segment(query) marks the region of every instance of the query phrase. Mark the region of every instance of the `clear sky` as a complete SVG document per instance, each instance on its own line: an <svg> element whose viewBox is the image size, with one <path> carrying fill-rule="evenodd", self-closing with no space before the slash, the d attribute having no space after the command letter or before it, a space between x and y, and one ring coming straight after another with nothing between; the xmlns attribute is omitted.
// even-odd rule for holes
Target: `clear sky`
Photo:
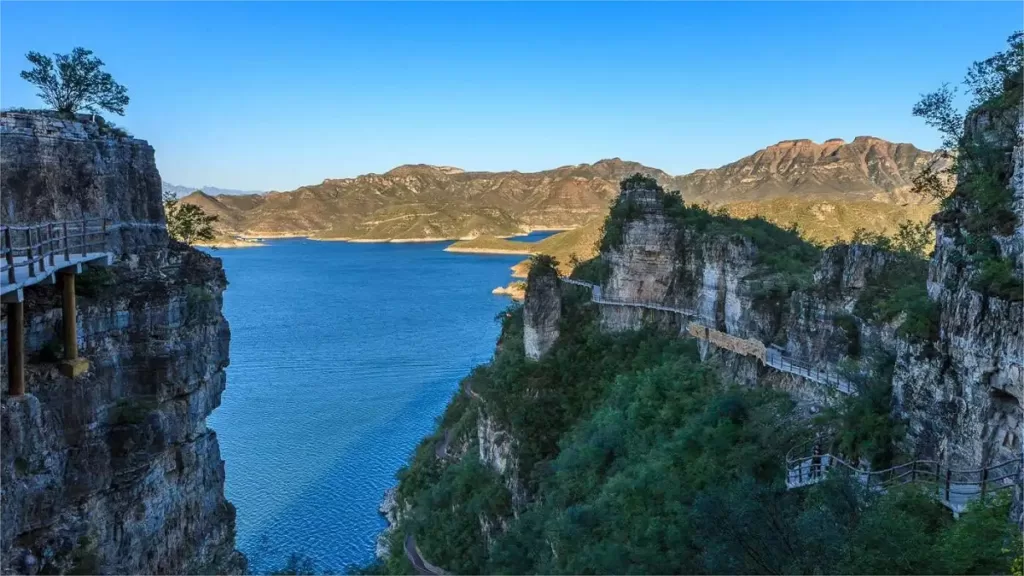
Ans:
<svg viewBox="0 0 1024 576"><path fill-rule="evenodd" d="M783 139L875 136L934 149L937 135L909 113L919 95L947 81L960 81L970 63L1004 49L1007 36L1024 25L1021 2L983 3L560 3L316 3L210 2L26 3L0 2L0 106L39 106L34 89L18 77L27 51L68 52L77 45L94 50L132 97L126 117L113 120L154 145L163 178L177 184L278 191L413 163L452 165L471 170L538 170L618 156L679 174L727 163Z"/></svg>

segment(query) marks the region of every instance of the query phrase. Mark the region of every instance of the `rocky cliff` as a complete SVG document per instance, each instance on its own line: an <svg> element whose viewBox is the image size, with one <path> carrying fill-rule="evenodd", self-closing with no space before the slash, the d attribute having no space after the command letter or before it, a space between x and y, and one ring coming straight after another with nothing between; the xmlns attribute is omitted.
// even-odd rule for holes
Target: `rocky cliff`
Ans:
<svg viewBox="0 0 1024 576"><path fill-rule="evenodd" d="M864 244L835 246L820 253L762 222L734 220L684 206L649 179L646 190L624 190L607 225L615 242L606 237L601 257L605 271L601 288L605 301L647 302L693 312L685 318L671 313L602 304L600 320L605 331L632 330L651 323L676 330L675 322L693 323L732 337L765 343L791 359L854 378L880 359L891 367L895 410L909 427L903 450L909 455L960 468L979 468L1020 456L1021 446L1022 348L1022 294L987 292L976 285L984 267L1002 259L1019 264L1022 244L1020 221L991 237L998 250L986 264L968 250L980 241L963 226L972 209L963 201L955 201L937 219L939 230L931 263L899 250ZM822 384L765 366L759 359L701 341L702 357L719 365L721 373L736 381L787 389L815 405L831 402ZM1015 208L1022 204L1020 140L1003 138L1007 179ZM969 119L968 133L991 140L996 129L1009 123L979 113Z"/></svg>
<svg viewBox="0 0 1024 576"><path fill-rule="evenodd" d="M978 468L1021 456L1024 391L1024 296L1019 288L1024 254L1024 225L1019 217L1024 209L1024 153L1020 139L1022 130L1019 106L997 112L984 109L976 111L967 118L966 133L968 140L988 142L1001 157L997 184L1013 191L1009 199L1016 220L1001 229L982 231L971 221L980 211L962 182L945 210L936 216L937 238L928 273L928 294L940 308L940 339L931 347L906 344L900 348L894 385L900 411L910 422L907 445L916 453L964 468ZM1019 286L999 293L978 286L987 266L1004 261ZM984 241L991 253L981 255L976 246Z"/></svg>
<svg viewBox="0 0 1024 576"><path fill-rule="evenodd" d="M561 320L561 303L560 286L557 269L552 265L532 266L527 282L524 306L524 343L525 353L528 358L536 360L549 350L559 336L559 324Z"/></svg>
<svg viewBox="0 0 1024 576"><path fill-rule="evenodd" d="M27 395L9 398L4 372L2 419L0 566L4 573L243 573L246 562L234 547L234 507L223 497L224 469L215 432L206 427L206 418L218 405L224 388L230 330L221 312L221 295L227 284L219 260L167 239L153 149L145 142L104 130L103 124L5 112L0 122L4 222L27 222L102 216L113 220L109 249L117 255L114 267L87 271L77 281L79 353L90 361L91 370L73 381L56 370L62 303L56 286L36 286L26 290Z"/></svg>

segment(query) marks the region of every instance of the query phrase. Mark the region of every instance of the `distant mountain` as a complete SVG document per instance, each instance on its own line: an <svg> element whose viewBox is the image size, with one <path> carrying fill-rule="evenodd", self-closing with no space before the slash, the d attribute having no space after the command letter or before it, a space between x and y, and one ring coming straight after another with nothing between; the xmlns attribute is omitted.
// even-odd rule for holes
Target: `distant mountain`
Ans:
<svg viewBox="0 0 1024 576"><path fill-rule="evenodd" d="M700 170L672 179L672 187L680 190L687 201L708 202L719 205L740 202L762 201L785 197L797 197L803 200L871 201L902 204L927 202L926 198L910 193L913 178L925 167L938 160L938 154L921 150L910 144L899 144L868 136L858 136L849 144L840 139L832 139L819 144L807 139L782 141L739 160L716 169Z"/></svg>
<svg viewBox="0 0 1024 576"><path fill-rule="evenodd" d="M799 200L799 205L784 204L786 214L828 219L829 209L815 209L819 202L885 204L886 223L903 214L905 205L927 203L909 193L913 177L938 157L933 153L871 137L859 137L849 144L837 139L818 144L806 139L781 142L719 168L675 177L661 170L617 158L535 172L468 172L448 166L404 165L382 174L328 180L288 192L270 192L262 195L192 194L184 199L220 216L221 234L254 236L301 235L323 238L375 240L443 239L509 235L536 228L575 228L605 215L621 179L637 171L656 178L668 189L680 189L686 201L719 205L742 203L744 214L762 214L770 219L779 199ZM845 230L852 224L843 221L836 226Z"/></svg>
<svg viewBox="0 0 1024 576"><path fill-rule="evenodd" d="M176 198L180 198L185 197L198 189L210 195L229 195L252 194L260 194L260 191L244 191L219 188L211 186L195 187L182 186L169 183L165 181L162 183L163 193L172 192Z"/></svg>

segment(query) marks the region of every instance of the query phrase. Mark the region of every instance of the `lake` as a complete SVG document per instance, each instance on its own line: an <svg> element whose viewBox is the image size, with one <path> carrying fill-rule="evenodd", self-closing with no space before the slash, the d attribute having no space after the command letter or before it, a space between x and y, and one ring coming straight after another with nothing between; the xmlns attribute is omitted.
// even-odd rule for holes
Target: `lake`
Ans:
<svg viewBox="0 0 1024 576"><path fill-rule="evenodd" d="M224 295L224 311L232 331L227 387L220 406L207 421L216 430L226 468L226 496L237 508L237 545L250 559L251 571L262 572L281 566L291 552L312 556L319 569L343 570L347 565L368 563L374 556L375 539L385 525L377 510L385 490L396 483L394 476L420 440L434 429L434 422L471 368L490 359L500 327L493 318L512 302L489 292L510 282L509 270L522 256L457 254L442 251L450 243L364 244L289 239L268 241L267 246L209 251L222 259L230 284ZM531 234L529 240L544 238L549 232Z"/></svg>

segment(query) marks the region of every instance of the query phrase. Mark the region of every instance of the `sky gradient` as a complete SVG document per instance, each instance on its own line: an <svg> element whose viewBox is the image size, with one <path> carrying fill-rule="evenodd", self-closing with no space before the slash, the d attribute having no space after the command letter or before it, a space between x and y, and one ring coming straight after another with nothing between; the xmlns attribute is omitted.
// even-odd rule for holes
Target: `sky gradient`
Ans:
<svg viewBox="0 0 1024 576"><path fill-rule="evenodd" d="M875 136L932 149L938 145L938 135L909 113L920 94L961 79L970 63L1004 49L1007 36L1024 25L1021 2L979 3L595 3L357 3L185 2L52 3L0 2L0 106L40 107L34 88L19 78L26 51L67 52L79 45L93 50L132 97L125 117L112 120L153 144L163 179L176 184L255 190L280 190L416 163L449 165L471 170L538 170L614 157L637 161L676 174L723 165L783 139Z"/></svg>

